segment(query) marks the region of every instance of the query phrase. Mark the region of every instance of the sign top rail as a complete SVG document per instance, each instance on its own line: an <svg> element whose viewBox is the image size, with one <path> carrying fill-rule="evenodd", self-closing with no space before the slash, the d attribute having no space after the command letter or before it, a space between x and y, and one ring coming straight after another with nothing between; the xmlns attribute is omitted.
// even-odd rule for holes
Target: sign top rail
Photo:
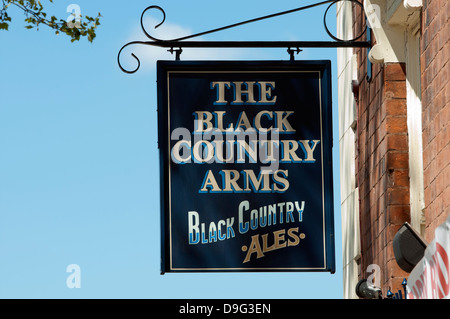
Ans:
<svg viewBox="0 0 450 319"><path fill-rule="evenodd" d="M176 59L179 60L183 48L283 48L287 48L292 60L293 52L291 48L296 48L298 53L301 48L347 48L352 47L367 48L371 48L371 42L360 40L367 31L366 29L354 38L347 40L341 39L331 33L327 25L326 18L329 9L335 4L342 2L349 2L363 9L362 4L356 0L328 0L281 12L260 17L236 23L206 31L173 39L166 40L157 38L150 34L146 29L144 22L144 17L147 12L151 10L157 10L163 14L163 20L153 28L157 29L165 22L166 16L165 11L159 6L153 5L148 7L142 12L140 21L142 30L145 36L152 41L132 41L126 44L120 49L117 57L118 65L123 72L131 74L136 72L140 67L140 59L133 53L130 54L137 61L137 68L130 70L125 69L120 62L120 55L125 48L132 45L146 45L164 48L170 48L169 52L176 53ZM186 41L186 40L256 22L317 7L328 4L323 17L323 24L326 32L334 41Z"/></svg>

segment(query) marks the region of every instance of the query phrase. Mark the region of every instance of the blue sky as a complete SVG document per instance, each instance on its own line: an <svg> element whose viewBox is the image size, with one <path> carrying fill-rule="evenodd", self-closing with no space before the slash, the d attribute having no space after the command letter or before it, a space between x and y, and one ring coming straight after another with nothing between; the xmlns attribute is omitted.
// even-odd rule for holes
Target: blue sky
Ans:
<svg viewBox="0 0 450 319"><path fill-rule="evenodd" d="M139 24L141 12L149 5L160 5L167 13L166 23L155 33L162 37L182 36L277 12L295 8L314 1L235 1L174 0L156 1L71 1L44 2L49 12L65 19L67 6L73 3L79 5L82 15L95 16L100 11L103 17L94 42L90 43L85 39L72 44L67 36L57 35L43 26L37 31L24 29L23 13L12 8L9 13L14 18L9 31L0 31L0 293L0 298L320 298L343 298L342 278L337 105L336 49L305 49L296 59L330 59L333 67L334 163L336 258L336 273L230 273L160 274L159 165L158 161L156 107L156 61L175 59L164 48L136 47L134 52L141 60L141 69L133 75L124 74L117 65L117 52L129 41L145 39ZM322 20L326 5L318 8L248 25L200 38L206 40L330 40L323 28ZM185 49L180 59L289 60L286 49L215 49L209 50ZM71 264L79 265L81 272L81 287L69 289L65 282L69 275L65 268ZM124 66L135 67L128 51L123 57ZM147 18L149 24L162 17L156 12ZM329 17L334 18L335 9Z"/></svg>

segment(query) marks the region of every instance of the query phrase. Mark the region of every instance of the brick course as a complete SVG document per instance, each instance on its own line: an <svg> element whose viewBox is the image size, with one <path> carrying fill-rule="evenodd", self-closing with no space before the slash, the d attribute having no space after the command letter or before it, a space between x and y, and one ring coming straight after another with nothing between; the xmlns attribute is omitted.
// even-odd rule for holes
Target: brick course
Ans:
<svg viewBox="0 0 450 319"><path fill-rule="evenodd" d="M422 50L421 55L422 111L424 167L425 207L426 226L425 239L430 242L434 236L434 229L443 222L450 212L450 201L448 197L450 190L449 166L450 160L450 95L449 71L450 47L450 3L446 0L425 0L422 15Z"/></svg>
<svg viewBox="0 0 450 319"><path fill-rule="evenodd" d="M367 81L367 49L355 49L358 63L359 96L357 110L356 171L360 202L359 207L360 215L361 249L360 278L368 277L365 272L369 265L376 264L380 266L380 278L383 294L389 289L397 291L408 274L399 268L393 253L392 241L396 233L403 223L410 220L409 158L408 147L406 68L404 63L373 64L372 69L372 79ZM424 0L421 23L421 52L422 122L425 212L426 219L425 238L428 242L434 238L434 229L443 222L450 212L450 80L449 76L450 40L450 0ZM361 25L361 13L354 7L354 22L354 33L358 34L365 25Z"/></svg>
<svg viewBox="0 0 450 319"><path fill-rule="evenodd" d="M392 250L392 239L399 227L410 218L409 203L408 148L406 102L406 82L405 65L397 63L373 66L373 79L369 82L365 80L366 67L365 62L359 67L360 91L358 109L358 131L357 150L358 183L360 196L361 248L362 252L361 265L361 273L371 264L381 265L381 279L385 291L390 288L405 275L396 262ZM371 92L375 92L378 98L374 98Z"/></svg>

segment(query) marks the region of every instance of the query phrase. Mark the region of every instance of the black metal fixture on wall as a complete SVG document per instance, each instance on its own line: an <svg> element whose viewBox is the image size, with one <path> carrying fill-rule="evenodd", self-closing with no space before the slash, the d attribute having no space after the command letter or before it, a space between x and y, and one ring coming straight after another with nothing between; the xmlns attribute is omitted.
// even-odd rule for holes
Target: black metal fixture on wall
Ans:
<svg viewBox="0 0 450 319"><path fill-rule="evenodd" d="M386 294L386 298L383 297L381 288L377 287L370 283L369 283L367 279L362 279L356 284L355 291L357 296L362 299L408 299L407 292L407 280L408 279L404 278L402 283L403 291L399 289L397 293L393 293L389 288Z"/></svg>
<svg viewBox="0 0 450 319"><path fill-rule="evenodd" d="M142 12L140 21L142 30L149 41L133 41L126 44L120 49L117 58L119 66L123 72L131 74L136 72L140 66L140 59L133 53L130 55L137 61L137 67L132 70L127 70L121 65L120 56L123 50L130 45L147 45L165 48L169 48L169 52L176 54L176 59L179 60L183 48L287 48L291 60L294 60L294 53L299 53L302 48L348 48L352 47L369 48L372 44L367 41L360 40L367 31L365 30L355 38L348 40L344 40L337 37L332 34L329 29L326 22L326 17L329 10L333 5L342 2L350 2L358 6L363 10L363 6L358 0L328 0L305 6L240 22L210 30L178 38L166 40L157 38L151 35L146 29L143 22L144 16L149 10L155 10L160 11L163 15L163 19L155 28L159 27L164 23L166 16L165 12L161 7L154 5L148 7ZM324 13L323 20L324 27L327 34L335 41L185 41L197 37L233 28L247 24L276 17L309 9L328 4L328 6Z"/></svg>
<svg viewBox="0 0 450 319"><path fill-rule="evenodd" d="M412 226L407 222L405 222L395 235L393 241L393 249L395 258L397 263L401 269L407 272L411 272L414 268L420 261L423 257L428 244Z"/></svg>

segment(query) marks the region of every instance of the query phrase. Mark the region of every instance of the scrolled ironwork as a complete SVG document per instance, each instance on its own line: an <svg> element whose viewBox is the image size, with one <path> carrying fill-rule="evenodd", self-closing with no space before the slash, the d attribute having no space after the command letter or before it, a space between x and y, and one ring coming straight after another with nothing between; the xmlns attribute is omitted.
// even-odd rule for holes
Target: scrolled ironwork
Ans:
<svg viewBox="0 0 450 319"><path fill-rule="evenodd" d="M323 21L324 27L328 35L333 39L339 42L346 42L344 41L354 42L361 38L366 32L366 29L362 29L364 30L356 37L352 39L348 40L341 39L333 35L329 29L326 22L326 17L329 10L333 5L344 1L351 2L356 5L360 6L361 10L364 10L363 4L360 2L356 0L333 0L329 5L326 10L324 14Z"/></svg>
<svg viewBox="0 0 450 319"><path fill-rule="evenodd" d="M170 48L169 52L173 52L177 51L177 60L183 48L189 47L194 48L238 48L236 47L255 48L291 48L316 48L361 47L370 47L370 43L363 41L356 41L364 35L365 30L355 38L350 40L339 39L330 32L326 22L326 17L329 10L334 4L345 1L354 3L358 5L362 8L362 4L356 0L327 0L321 2L252 19L198 33L167 40L158 38L150 34L146 29L144 22L144 17L149 10L156 10L162 13L163 17L161 22L154 26L155 29L163 25L166 19L166 13L160 6L154 5L148 6L141 14L140 22L142 30L145 36L152 41L133 41L126 44L119 50L117 58L119 66L123 72L131 74L136 72L140 66L140 59L133 53L130 54L137 62L137 67L132 70L127 70L121 65L120 56L123 50L130 45L148 45L166 48ZM325 30L330 37L336 41L186 41L186 40L252 23L317 7L325 4L329 4L324 14L323 21ZM179 48L179 50L174 50L174 48Z"/></svg>

